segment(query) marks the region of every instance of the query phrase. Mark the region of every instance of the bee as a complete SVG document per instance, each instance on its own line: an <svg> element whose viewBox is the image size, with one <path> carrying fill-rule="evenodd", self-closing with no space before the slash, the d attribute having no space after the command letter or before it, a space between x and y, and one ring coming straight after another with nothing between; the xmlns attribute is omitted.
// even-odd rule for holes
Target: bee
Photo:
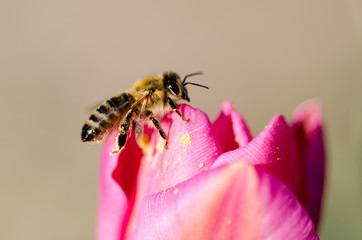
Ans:
<svg viewBox="0 0 362 240"><path fill-rule="evenodd" d="M177 105L181 103L190 101L186 85L190 84L208 89L206 86L191 82L186 82L188 77L203 74L199 72L186 75L182 80L177 73L171 71L161 74L154 74L139 80L134 83L133 87L129 90L116 95L103 102L91 115L84 125L81 132L81 140L84 142L100 142L106 139L113 130L118 127L119 131L116 137L116 148L110 153L111 155L120 152L124 147L128 137L128 132L132 125L135 129L138 144L143 133L143 125L147 122L153 124L161 136L165 141L165 149L167 149L168 139L166 134L157 118L173 110L186 122L190 121L177 110Z"/></svg>

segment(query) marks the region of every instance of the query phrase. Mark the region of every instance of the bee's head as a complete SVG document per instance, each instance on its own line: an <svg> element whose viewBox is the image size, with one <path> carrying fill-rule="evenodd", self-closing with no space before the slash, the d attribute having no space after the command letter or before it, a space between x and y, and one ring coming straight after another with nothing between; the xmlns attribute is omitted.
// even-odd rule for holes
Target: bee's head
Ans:
<svg viewBox="0 0 362 240"><path fill-rule="evenodd" d="M208 89L208 87L198 84L190 82L186 82L186 79L191 76L196 75L203 74L200 72L194 73L186 75L182 81L181 80L180 76L174 72L165 72L163 75L164 79L164 83L166 88L171 95L176 98L188 101L189 103L190 99L187 90L185 86L188 84L194 85L206 88Z"/></svg>

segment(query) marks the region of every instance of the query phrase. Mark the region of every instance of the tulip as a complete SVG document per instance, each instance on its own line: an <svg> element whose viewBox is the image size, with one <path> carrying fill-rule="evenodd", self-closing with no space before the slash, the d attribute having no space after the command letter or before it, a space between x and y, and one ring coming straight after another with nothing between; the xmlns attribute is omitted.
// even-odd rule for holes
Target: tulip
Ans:
<svg viewBox="0 0 362 240"><path fill-rule="evenodd" d="M100 189L97 236L99 240L112 239L318 239L316 230L321 204L324 174L324 151L321 130L321 115L316 103L305 105L298 109L294 116L290 127L282 115L276 115L259 135L253 138L244 119L233 108L231 102L225 102L217 119L212 125L205 113L188 105L182 105L178 107L181 113L190 120L187 124L174 112L165 115L161 123L169 138L168 149L164 149L164 141L154 129L145 129L150 142L141 149L137 144L132 133L124 148L119 154L109 155L114 147L114 135L103 145L100 173ZM317 168L309 169L314 164Z"/></svg>

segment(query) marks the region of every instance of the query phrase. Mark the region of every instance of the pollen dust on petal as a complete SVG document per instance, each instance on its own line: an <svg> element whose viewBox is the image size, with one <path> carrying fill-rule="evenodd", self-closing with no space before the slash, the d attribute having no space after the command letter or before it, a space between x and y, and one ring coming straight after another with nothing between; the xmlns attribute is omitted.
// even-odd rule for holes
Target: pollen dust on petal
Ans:
<svg viewBox="0 0 362 240"><path fill-rule="evenodd" d="M163 190L161 196L162 197L164 197L166 194L166 190Z"/></svg>
<svg viewBox="0 0 362 240"><path fill-rule="evenodd" d="M160 139L156 145L156 150L157 148L158 152L163 152L164 148L164 143L165 145L164 139L163 141L160 137Z"/></svg>
<svg viewBox="0 0 362 240"><path fill-rule="evenodd" d="M191 138L189 134L187 133L185 133L180 139L179 141L182 145L183 143L184 150L183 148L184 153L187 153L187 148L191 146Z"/></svg>
<svg viewBox="0 0 362 240"><path fill-rule="evenodd" d="M179 142L183 144L183 147L190 147L191 145L191 139L189 134L187 133L186 133L181 137Z"/></svg>
<svg viewBox="0 0 362 240"><path fill-rule="evenodd" d="M168 161L167 160L163 160L162 164L163 162L162 167L162 173L166 173L167 169Z"/></svg>
<svg viewBox="0 0 362 240"><path fill-rule="evenodd" d="M153 158L152 165L152 169L155 170L157 163L158 162L160 153L162 153L164 149L163 143L164 144L163 140L160 139L156 146L156 150L157 150Z"/></svg>

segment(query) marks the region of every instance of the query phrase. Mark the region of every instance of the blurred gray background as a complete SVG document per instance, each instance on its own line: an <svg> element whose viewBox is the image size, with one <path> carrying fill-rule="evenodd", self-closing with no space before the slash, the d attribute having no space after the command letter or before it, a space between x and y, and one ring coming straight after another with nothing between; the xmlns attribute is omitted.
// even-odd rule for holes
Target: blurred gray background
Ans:
<svg viewBox="0 0 362 240"><path fill-rule="evenodd" d="M135 80L151 73L173 70L183 75L202 70L204 75L192 78L197 82L209 86L210 90L189 86L192 105L205 111L214 121L224 100L232 100L236 108L247 120L254 134L258 134L277 112L289 117L296 106L309 98L319 98L323 104L328 155L327 184L323 217L319 232L322 239L362 239L362 191L361 184L362 102L361 45L362 41L361 0L285 1L105 1L66 0L60 1L37 0L30 1L0 0L0 91L1 127L0 150L1 154L0 179L0 239L93 239L95 230L100 145L81 144L80 131L83 123L89 115L88 108L109 96L131 87Z"/></svg>

